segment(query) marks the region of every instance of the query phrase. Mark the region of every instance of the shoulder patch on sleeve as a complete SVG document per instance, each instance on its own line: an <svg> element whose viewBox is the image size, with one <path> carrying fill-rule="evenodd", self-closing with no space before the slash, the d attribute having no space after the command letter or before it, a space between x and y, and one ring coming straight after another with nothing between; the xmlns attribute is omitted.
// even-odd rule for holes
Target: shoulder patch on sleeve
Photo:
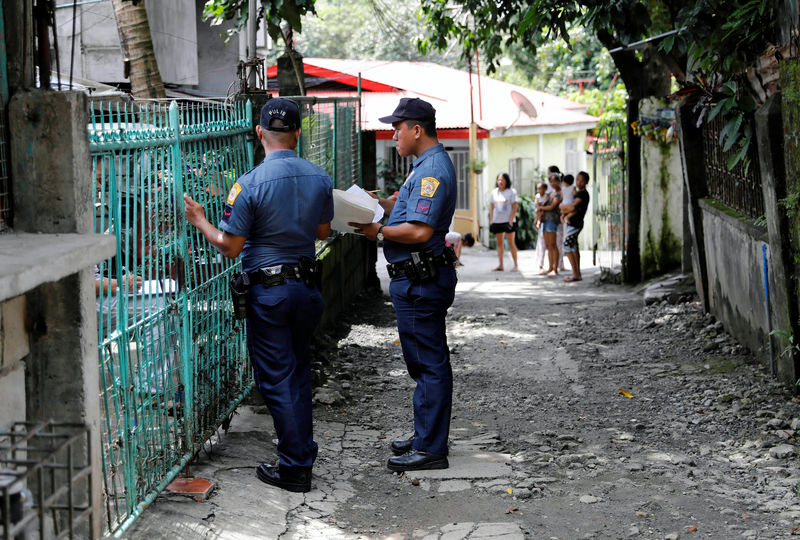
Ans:
<svg viewBox="0 0 800 540"><path fill-rule="evenodd" d="M421 182L420 195L424 197L432 198L437 190L440 183L436 178L430 176L422 178Z"/></svg>
<svg viewBox="0 0 800 540"><path fill-rule="evenodd" d="M242 187L237 181L232 187L229 193L226 201L228 205L233 205L236 199L242 190Z"/></svg>

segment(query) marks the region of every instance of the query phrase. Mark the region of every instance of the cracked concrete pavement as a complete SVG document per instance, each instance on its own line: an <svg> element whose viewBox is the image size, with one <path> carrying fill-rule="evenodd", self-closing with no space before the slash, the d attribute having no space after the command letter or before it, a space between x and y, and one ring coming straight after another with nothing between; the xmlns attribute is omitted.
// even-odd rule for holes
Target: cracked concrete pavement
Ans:
<svg viewBox="0 0 800 540"><path fill-rule="evenodd" d="M315 391L315 436L320 448L310 493L293 495L263 484L254 476L256 463L276 461L274 434L268 412L254 399L239 409L228 432L214 438L212 448L191 465L191 474L212 480L217 488L208 500L200 502L174 495L161 495L128 532L130 538L204 538L513 540L527 538L787 538L798 533L800 474L795 467L798 403L789 390L775 381L695 303L643 306L641 292L627 287L594 284L598 269L585 270L585 282L569 284L539 275L532 252L520 252L520 273L489 271L497 264L495 251L465 248L456 299L447 319L455 381L449 469L397 475L384 468L390 440L410 435L412 382L405 373L390 303L379 295L364 295L316 350L321 361L313 366L326 382Z"/></svg>

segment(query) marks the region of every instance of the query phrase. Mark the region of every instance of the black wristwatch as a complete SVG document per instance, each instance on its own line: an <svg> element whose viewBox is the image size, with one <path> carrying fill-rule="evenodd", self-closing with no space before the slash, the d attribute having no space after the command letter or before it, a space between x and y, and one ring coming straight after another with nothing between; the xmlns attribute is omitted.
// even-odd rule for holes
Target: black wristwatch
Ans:
<svg viewBox="0 0 800 540"><path fill-rule="evenodd" d="M384 240L384 236L382 232L384 225L381 225L379 228L377 233L376 236L377 241L382 241Z"/></svg>

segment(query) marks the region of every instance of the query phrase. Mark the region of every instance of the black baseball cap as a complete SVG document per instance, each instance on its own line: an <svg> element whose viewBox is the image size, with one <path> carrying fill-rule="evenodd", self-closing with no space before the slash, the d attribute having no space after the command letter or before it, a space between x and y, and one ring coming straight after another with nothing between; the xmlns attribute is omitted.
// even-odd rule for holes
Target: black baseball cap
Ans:
<svg viewBox="0 0 800 540"><path fill-rule="evenodd" d="M401 98L397 107L390 116L379 118L379 122L390 124L400 121L410 119L423 121L430 120L435 120L435 110L431 104L419 98Z"/></svg>
<svg viewBox="0 0 800 540"><path fill-rule="evenodd" d="M260 114L260 124L263 129L271 131L282 132L294 131L300 127L301 123L298 105L294 101L283 98L273 98L266 102L262 108Z"/></svg>

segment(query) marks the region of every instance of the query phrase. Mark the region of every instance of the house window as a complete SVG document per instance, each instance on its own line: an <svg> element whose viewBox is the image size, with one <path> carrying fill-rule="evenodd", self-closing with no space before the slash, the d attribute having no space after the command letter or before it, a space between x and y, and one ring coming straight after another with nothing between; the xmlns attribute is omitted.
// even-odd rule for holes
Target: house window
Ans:
<svg viewBox="0 0 800 540"><path fill-rule="evenodd" d="M468 150L451 150L448 152L455 167L457 184L457 198L456 209L461 210L468 210L470 207L469 171L467 169L467 164L469 160L469 154Z"/></svg>
<svg viewBox="0 0 800 540"><path fill-rule="evenodd" d="M386 161L389 165L390 169L386 174L386 178L384 178L384 190L390 194L401 186L408 175L410 167L414 160L412 156L401 157L397 152L395 147L390 147L386 153Z"/></svg>
<svg viewBox="0 0 800 540"><path fill-rule="evenodd" d="M565 168L564 172L566 173L575 175L578 171L578 149L577 138L565 139Z"/></svg>
<svg viewBox="0 0 800 540"><path fill-rule="evenodd" d="M468 210L470 198L469 181L469 172L467 169L467 164L469 160L469 154L468 150L451 150L447 152L453 162L456 173L457 189L457 197L456 210ZM404 157L400 157L394 146L387 153L387 162L391 165L393 173L398 179L399 183L398 188L404 181L408 174L409 169L414 160L412 156Z"/></svg>
<svg viewBox="0 0 800 540"><path fill-rule="evenodd" d="M511 179L513 188L517 191L518 195L531 195L535 193L536 184L541 180L536 170L536 161L532 158L511 158L509 162L508 172Z"/></svg>

